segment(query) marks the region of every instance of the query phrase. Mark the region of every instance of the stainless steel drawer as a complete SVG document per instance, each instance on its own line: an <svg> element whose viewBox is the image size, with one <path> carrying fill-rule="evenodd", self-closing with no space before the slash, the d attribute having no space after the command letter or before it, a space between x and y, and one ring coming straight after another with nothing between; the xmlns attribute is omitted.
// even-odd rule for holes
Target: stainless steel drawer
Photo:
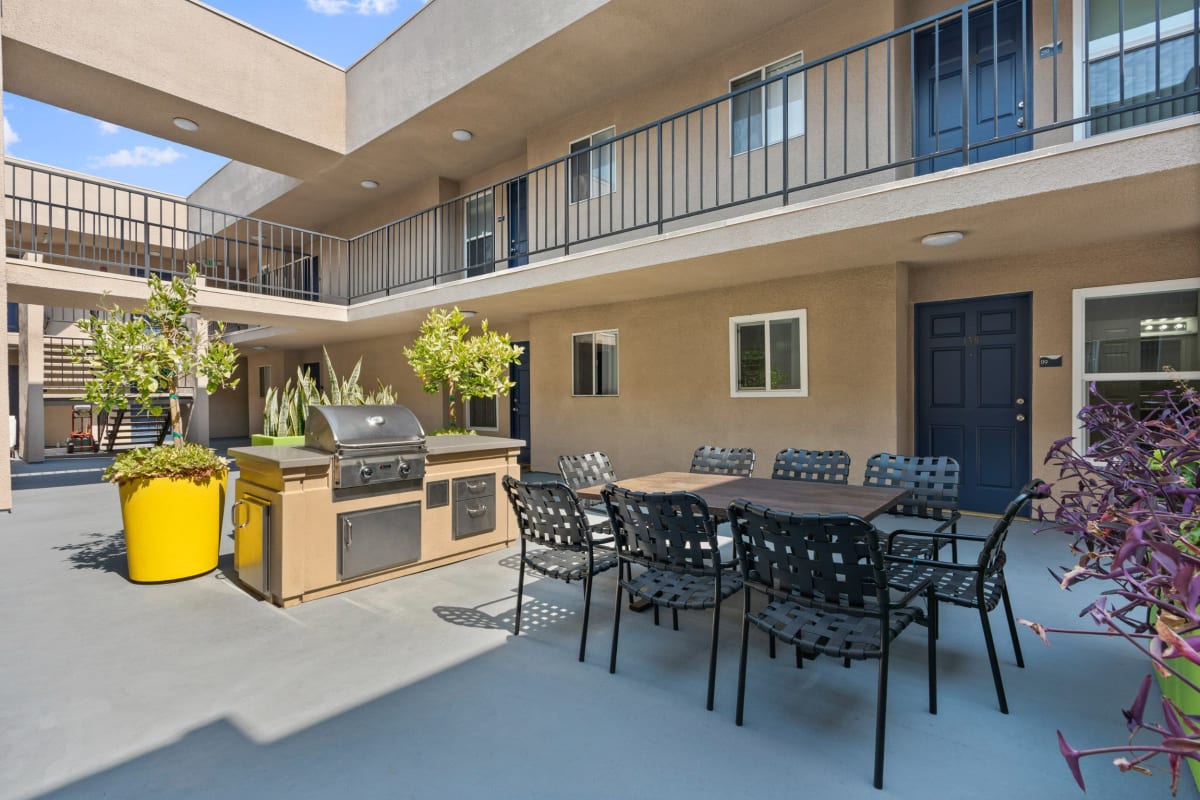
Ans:
<svg viewBox="0 0 1200 800"><path fill-rule="evenodd" d="M494 530L496 526L496 502L495 497L464 498L455 504L453 526L453 538L458 539L481 534Z"/></svg>
<svg viewBox="0 0 1200 800"><path fill-rule="evenodd" d="M421 502L411 502L378 508L338 514L338 579L343 580L419 561L421 556Z"/></svg>
<svg viewBox="0 0 1200 800"><path fill-rule="evenodd" d="M453 479L453 500L454 506L452 535L455 540L484 533L494 530L496 526L495 473L490 473Z"/></svg>

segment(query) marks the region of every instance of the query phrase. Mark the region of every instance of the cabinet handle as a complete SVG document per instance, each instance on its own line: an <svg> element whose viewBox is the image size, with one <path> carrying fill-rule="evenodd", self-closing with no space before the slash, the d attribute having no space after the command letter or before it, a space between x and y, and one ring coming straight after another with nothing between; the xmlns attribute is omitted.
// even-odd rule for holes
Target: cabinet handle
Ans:
<svg viewBox="0 0 1200 800"><path fill-rule="evenodd" d="M250 518L247 510L245 522L238 522L238 511L239 507L243 507L247 504L242 500L237 500L232 506L230 510L230 518L232 530L238 530L249 524Z"/></svg>
<svg viewBox="0 0 1200 800"><path fill-rule="evenodd" d="M488 485L486 481L466 481L466 487L473 492L480 492L486 489Z"/></svg>
<svg viewBox="0 0 1200 800"><path fill-rule="evenodd" d="M345 522L344 543L344 547L347 551L351 548L352 542L352 521L347 519Z"/></svg>
<svg viewBox="0 0 1200 800"><path fill-rule="evenodd" d="M477 509L473 509L470 505L466 506L466 511L471 518L477 518L482 516L487 513L488 509L487 504L481 504Z"/></svg>

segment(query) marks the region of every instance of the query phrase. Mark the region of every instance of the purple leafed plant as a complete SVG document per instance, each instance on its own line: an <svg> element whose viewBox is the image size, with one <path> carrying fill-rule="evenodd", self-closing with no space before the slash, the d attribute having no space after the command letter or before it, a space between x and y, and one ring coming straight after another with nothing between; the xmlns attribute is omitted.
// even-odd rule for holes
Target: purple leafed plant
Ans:
<svg viewBox="0 0 1200 800"><path fill-rule="evenodd" d="M1200 664L1200 492L1200 392L1180 381L1173 389L1157 393L1141 413L1131 405L1108 402L1091 389L1097 401L1079 413L1090 446L1080 453L1071 436L1053 443L1045 462L1059 467L1059 478L1038 517L1052 522L1052 528L1073 535L1072 551L1079 555L1078 564L1055 575L1065 589L1085 579L1113 584L1081 612L1098 626L1088 630L1055 629L1022 620L1045 640L1048 633L1083 633L1119 637L1142 652L1161 676L1175 675L1189 691L1200 692L1200 687L1179 672L1180 661ZM1165 753L1176 792L1183 758L1200 759L1200 716L1186 715L1168 698L1162 700L1162 723L1147 719L1145 712L1152 678L1147 674L1125 716L1130 737L1127 745L1076 750L1058 732L1059 747L1080 787L1086 789L1078 761L1084 756L1115 753L1114 764L1121 770L1150 774L1144 762Z"/></svg>

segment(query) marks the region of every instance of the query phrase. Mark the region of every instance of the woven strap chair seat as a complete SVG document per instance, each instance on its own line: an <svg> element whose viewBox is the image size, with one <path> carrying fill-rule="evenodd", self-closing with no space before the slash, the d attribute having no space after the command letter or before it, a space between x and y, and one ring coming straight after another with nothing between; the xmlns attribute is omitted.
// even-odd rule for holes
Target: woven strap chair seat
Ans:
<svg viewBox="0 0 1200 800"><path fill-rule="evenodd" d="M905 589L932 577L936 595L939 600L963 607L978 608L977 583L980 576L977 570L962 570L896 562L888 566L889 584L898 589ZM997 574L984 579L983 590L985 609L990 612L996 607L1002 596L1002 585Z"/></svg>
<svg viewBox="0 0 1200 800"><path fill-rule="evenodd" d="M620 585L634 597L647 600L656 605L676 609L707 609L715 606L715 578L710 575L691 575L650 568L628 579L620 579ZM741 580L731 575L723 575L721 581L721 598L726 599L743 588Z"/></svg>
<svg viewBox="0 0 1200 800"><path fill-rule="evenodd" d="M814 656L820 654L859 660L882 657L881 621L877 614L863 615L834 607L781 600L774 600L762 608L747 614L747 619L761 630L776 637L780 642L798 647L804 655ZM923 620L925 615L919 608L909 606L893 609L889 619L890 638L894 638L912 623Z"/></svg>
<svg viewBox="0 0 1200 800"><path fill-rule="evenodd" d="M901 535L894 537L891 541L888 555L911 559L921 559L932 560L936 558L936 552L946 545L951 540L916 537L909 537Z"/></svg>
<svg viewBox="0 0 1200 800"><path fill-rule="evenodd" d="M549 577L565 581L582 580L587 574L587 553L583 551L545 549L529 550L525 557L525 562L534 570ZM610 551L602 550L594 554L593 573L602 572L617 566L617 556Z"/></svg>

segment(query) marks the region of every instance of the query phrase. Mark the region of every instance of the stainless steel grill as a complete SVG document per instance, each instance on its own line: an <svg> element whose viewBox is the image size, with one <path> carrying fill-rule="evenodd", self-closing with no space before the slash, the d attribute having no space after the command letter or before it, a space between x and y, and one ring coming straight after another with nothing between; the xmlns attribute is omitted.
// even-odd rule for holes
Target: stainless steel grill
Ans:
<svg viewBox="0 0 1200 800"><path fill-rule="evenodd" d="M331 469L334 490L420 479L424 477L427 449L424 431L416 416L404 405L344 406L325 406L315 405L310 407L305 437L305 446L330 453L333 459Z"/></svg>

